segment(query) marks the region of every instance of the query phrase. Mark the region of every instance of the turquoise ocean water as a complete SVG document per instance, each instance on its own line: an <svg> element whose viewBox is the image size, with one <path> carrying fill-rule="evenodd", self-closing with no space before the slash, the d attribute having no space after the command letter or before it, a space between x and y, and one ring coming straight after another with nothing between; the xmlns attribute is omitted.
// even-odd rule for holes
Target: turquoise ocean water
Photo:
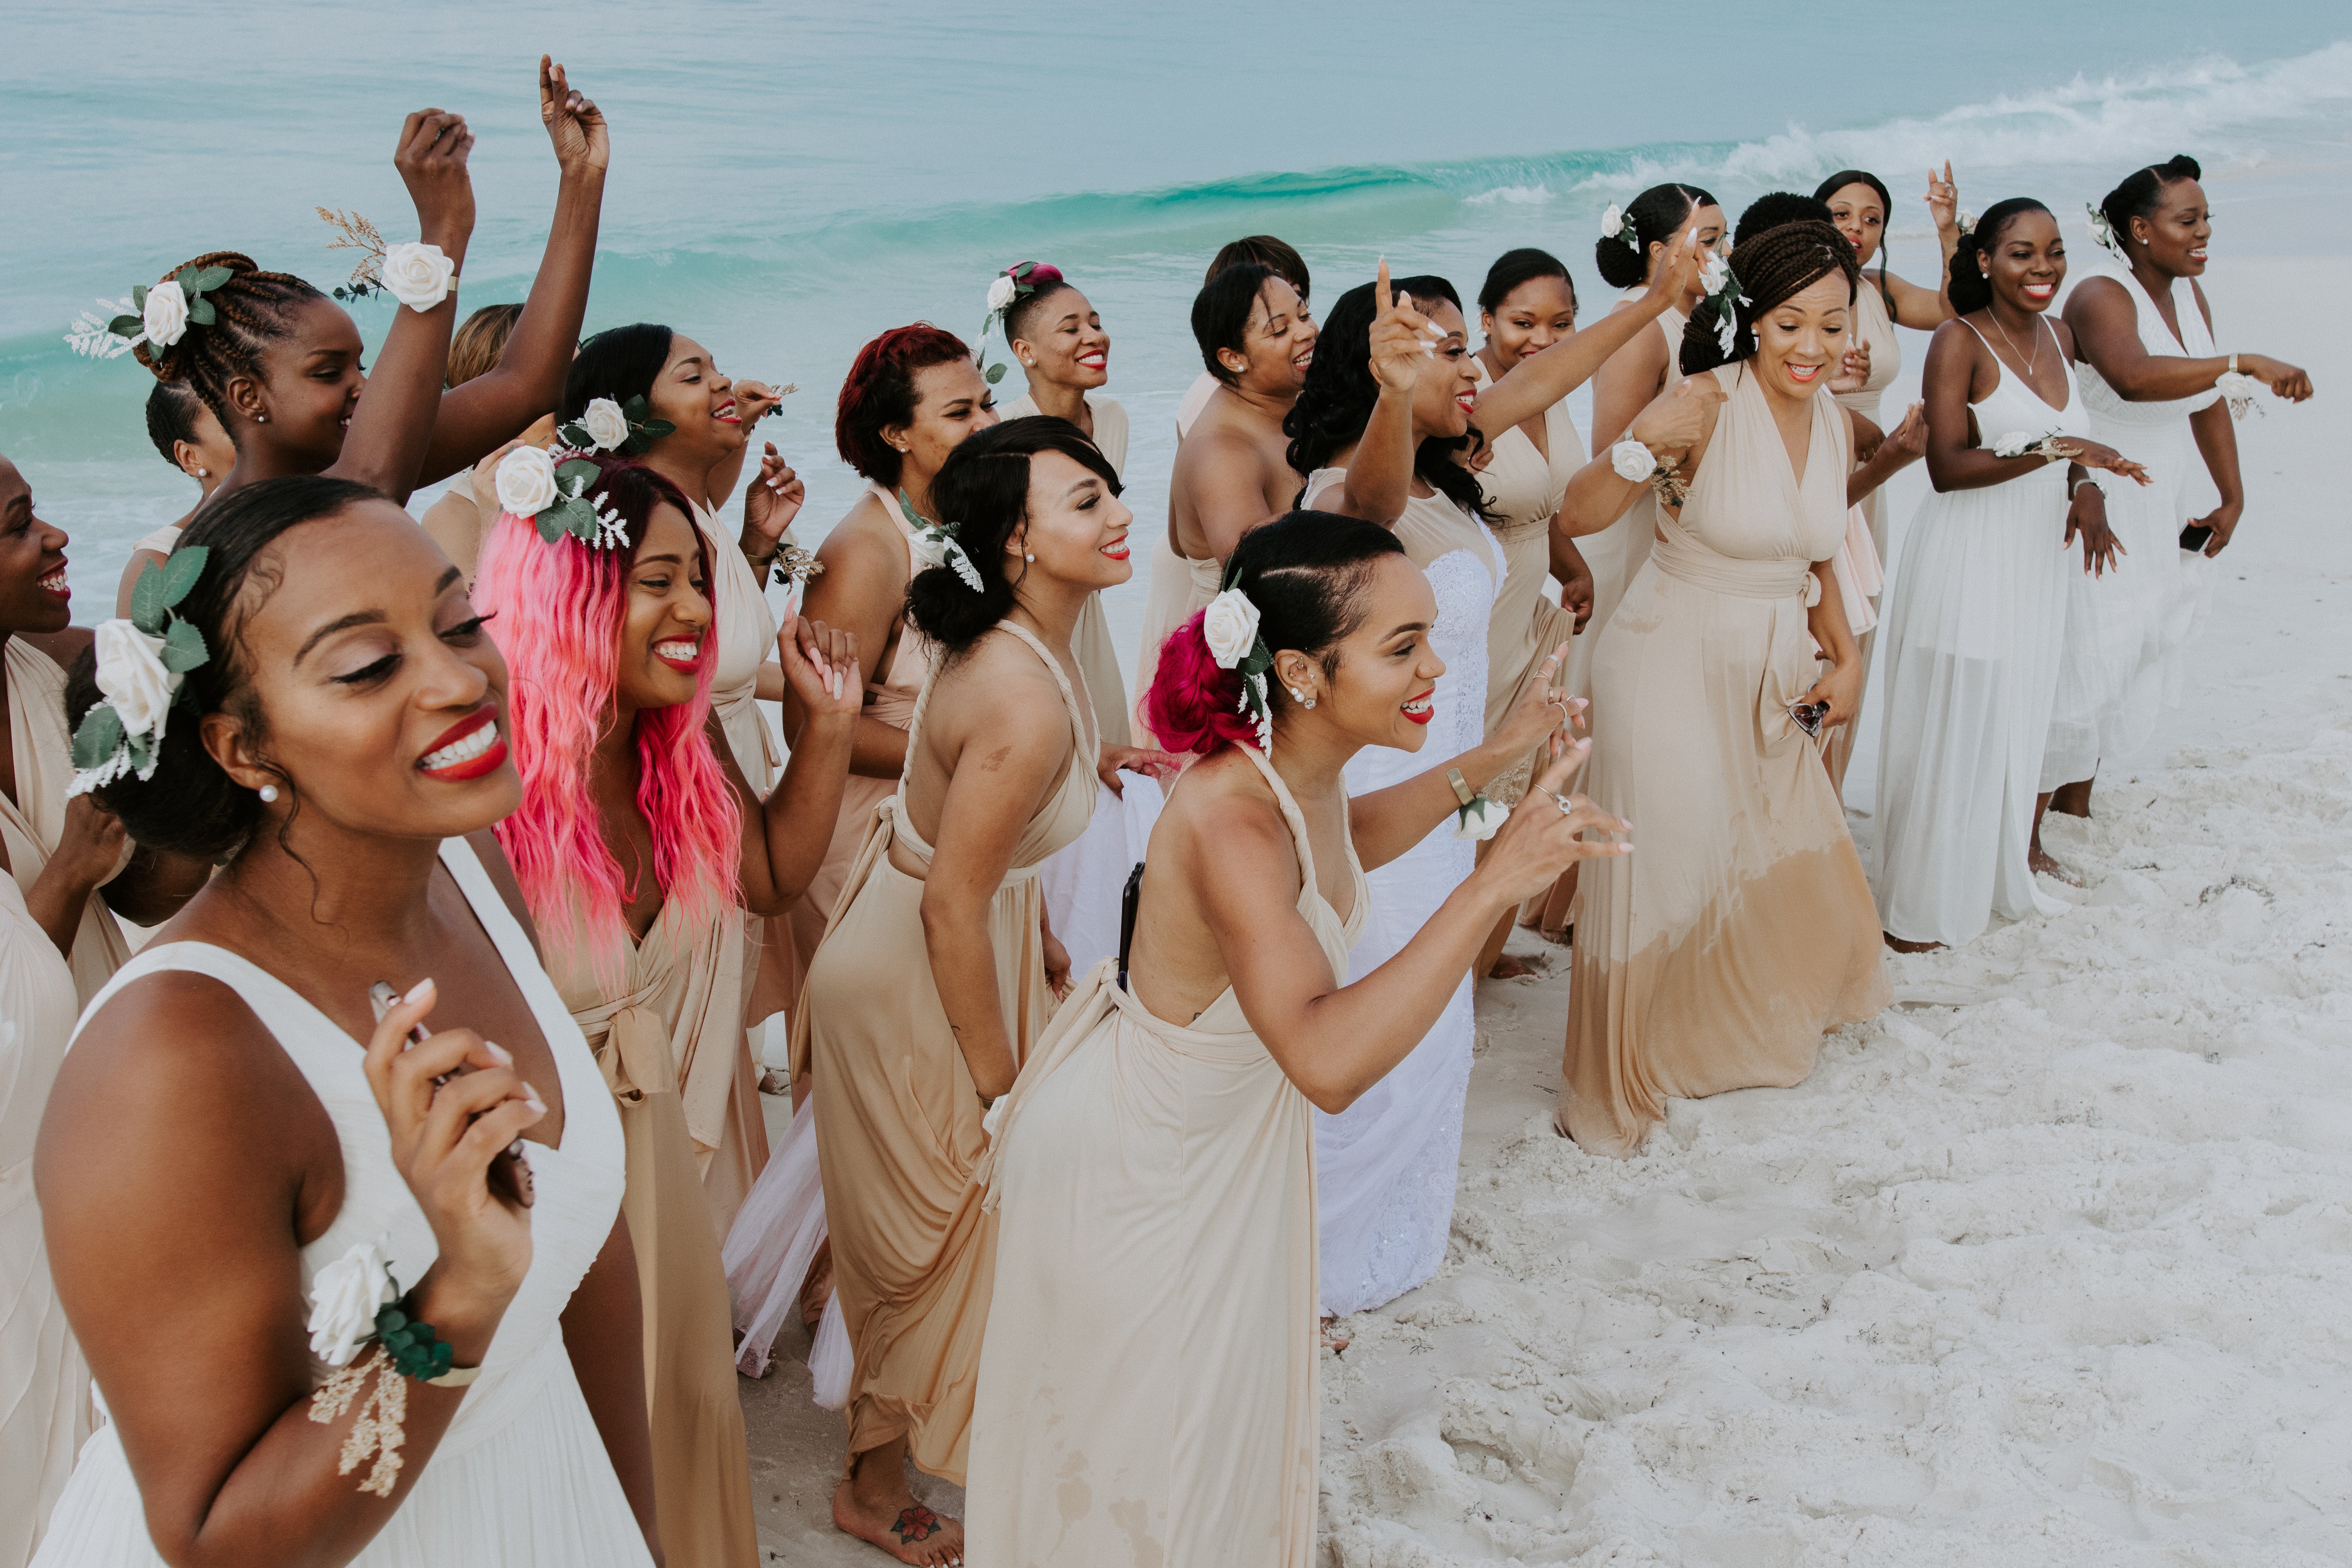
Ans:
<svg viewBox="0 0 2352 1568"><path fill-rule="evenodd" d="M1600 208L1667 176L1702 182L1730 205L1853 164L1875 170L1895 192L1894 268L1926 277L1933 234L1913 197L1930 161L1953 160L1969 208L2031 193L2066 216L2135 165L2186 150L2206 163L2221 254L2336 253L2352 237L2352 28L2332 5L2039 4L1649 6L1243 5L820 7L793 3L651 6L44 4L17 0L1 19L0 449L27 471L45 515L70 531L78 620L101 617L131 540L186 510L194 489L147 445L139 412L151 383L131 361L78 361L60 340L74 312L209 248L236 248L327 285L343 274L313 205L357 208L398 239L414 226L389 155L403 114L427 104L464 110L480 137L473 162L481 216L462 295L468 307L522 297L555 184L535 105L536 54L553 51L611 117L615 150L588 327L663 320L710 344L725 369L799 384L767 433L811 479L803 537L819 536L856 489L831 448L832 402L850 354L879 329L923 317L971 337L992 272L1023 257L1053 260L1090 293L1113 337L1111 391L1134 416L1129 499L1146 525L1163 521L1175 402L1199 368L1185 314L1209 255L1237 234L1271 230L1301 247L1324 304L1388 256L1400 270L1444 272L1468 297L1500 250L1539 244L1570 262L1590 312L1607 304L1591 258ZM1144 595L1140 578L1113 596L1114 620L1132 628ZM356 310L372 343L391 317L373 301Z"/></svg>

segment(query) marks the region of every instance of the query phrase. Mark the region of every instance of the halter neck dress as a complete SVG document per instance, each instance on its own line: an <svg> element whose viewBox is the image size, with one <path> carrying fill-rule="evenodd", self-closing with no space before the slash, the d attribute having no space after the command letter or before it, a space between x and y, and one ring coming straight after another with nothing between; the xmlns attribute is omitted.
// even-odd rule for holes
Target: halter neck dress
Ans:
<svg viewBox="0 0 2352 1568"><path fill-rule="evenodd" d="M1254 1033L1230 985L1188 1026L1162 1021L1118 984L1115 959L1097 963L1055 1018L999 1111L983 1181L999 1226L989 1330L982 1353L968 1500L966 1561L1064 1568L1129 1563L1306 1568L1313 1560L1318 1487L1318 1194L1312 1110ZM1242 747L1267 781L1292 836L1302 879L1297 906L1342 984L1372 896L1349 845L1346 920L1324 899L1302 814L1277 773L1254 747Z"/></svg>
<svg viewBox="0 0 2352 1568"><path fill-rule="evenodd" d="M47 654L11 636L0 648L5 663L14 771L15 800L0 792L0 842L5 842L9 869L21 892L29 893L61 838L73 769L64 697L66 672ZM131 957L131 946L118 920L95 889L87 900L68 960L79 998L86 1004ZM127 865L135 847L125 842L121 864Z"/></svg>
<svg viewBox="0 0 2352 1568"><path fill-rule="evenodd" d="M1121 746L1134 744L1125 686L1101 593L1087 595L1072 637L1072 650L1081 670L1103 742ZM1093 443L1123 480L1129 435L1129 419L1121 404L1107 396L1089 395L1085 400L1094 418ZM999 409L1002 421L1036 416L1042 412L1033 396L1026 394Z"/></svg>
<svg viewBox="0 0 2352 1568"><path fill-rule="evenodd" d="M1645 489L1637 495L1625 512L1607 528L1576 540L1594 580L1593 608L1583 632L1576 639L1562 678L1571 695L1591 697L1592 660L1597 657L1599 638L1650 552L1660 530L1655 493ZM1659 395L1671 392L1685 379L1679 367L1679 351L1688 316L1671 306L1658 317L1655 324L1665 347L1666 367ZM1616 309L1622 309L1641 297L1641 289L1626 290ZM1594 431L1593 441L1622 439L1622 432Z"/></svg>
<svg viewBox="0 0 2352 1568"><path fill-rule="evenodd" d="M625 1154L621 1124L589 1050L522 931L465 839L445 840L439 855L528 1002L558 1066L565 1120L557 1147L524 1142L535 1192L530 1269L500 1321L475 1381L420 1477L383 1528L350 1561L354 1568L411 1568L415 1564L560 1563L593 1568L644 1568L651 1557L572 1371L559 1317L610 1235L622 1201ZM301 1072L336 1128L343 1170L343 1205L324 1233L300 1250L299 1296L284 1303L284 1321L299 1325L313 1276L356 1244L386 1237L394 1271L404 1283L418 1279L438 1255L431 1226L394 1163L387 1126L363 1071L364 1047L282 981L245 958L206 942L173 942L146 947L89 1003L85 1022L118 991L150 974L172 970L205 975L236 994ZM163 1568L116 1426L108 1425L87 1443L35 1563L41 1568ZM311 1385L323 1384L332 1369L310 1360ZM682 1561L663 1521L668 1561Z"/></svg>
<svg viewBox="0 0 2352 1568"><path fill-rule="evenodd" d="M1831 559L1844 536L1850 424L1824 389L1815 394L1803 479L1797 479L1762 386L1742 363L1710 372L1727 395L1682 509L1657 508L1662 535L1601 636L1593 664L1593 752L1586 787L1597 806L1636 824L1637 854L1582 861L1559 1123L1585 1149L1621 1156L1636 1151L1671 1098L1698 1098L1742 1087L1793 1085L1809 1075L1825 1029L1874 1015L1888 997L1875 909L1819 749L1789 713L1818 677L1806 612L1818 593L1811 563Z"/></svg>
<svg viewBox="0 0 2352 1568"><path fill-rule="evenodd" d="M1570 480L1587 459L1584 441L1563 398L1544 412L1547 451L1540 453L1520 426L1514 425L1491 437L1492 460L1479 479L1489 504L1500 516L1495 531L1507 562L1506 574L1489 619L1483 735L1493 732L1519 694L1540 677L1542 662L1562 641L1570 644L1571 660L1577 647L1573 613L1563 608L1551 588L1550 530ZM1538 758L1532 752L1483 792L1502 805L1515 805L1532 776ZM1474 358L1482 388L1492 384L1482 362Z"/></svg>
<svg viewBox="0 0 2352 1568"><path fill-rule="evenodd" d="M79 1010L73 975L45 931L33 920L13 879L0 875L0 1279L6 1282L0 1299L0 1564L20 1568L31 1556L90 1428L89 1376L52 1285L34 1185L33 1157L43 1111Z"/></svg>
<svg viewBox="0 0 2352 1568"><path fill-rule="evenodd" d="M2070 578L2080 575L2079 556L2065 544L2067 464L2053 461L2000 485L1927 495L1907 531L1904 568L1887 608L1874 878L1882 925L1897 939L1958 945L1983 932L1993 915L2017 920L2065 908L2037 889L2027 860L2035 800L2065 633ZM1996 356L1997 385L1972 411L1981 444L1990 447L2007 434L2086 436L2090 421L2070 367L2065 405L2055 409ZM2036 329L2052 353L2058 344L2044 323Z"/></svg>
<svg viewBox="0 0 2352 1568"><path fill-rule="evenodd" d="M1475 1041L1474 982L1465 969L1440 1018L1410 1056L1337 1117L1315 1112L1323 1305L1340 1316L1380 1305L1428 1280L1444 1260L1458 1174L1460 1141ZM1488 683L1486 661L1492 610L1507 574L1503 548L1490 529L1441 495L1409 497L1392 531L1430 583L1437 609L1430 642L1447 668L1435 685L1433 717L1420 752L1366 746L1343 770L1349 795L1359 797L1419 774L1482 742ZM1349 962L1353 973L1368 973L1400 950L1475 868L1475 844L1454 836L1450 815L1414 847L1370 873L1370 910ZM1308 477L1307 506L1339 489L1346 470L1328 468Z"/></svg>
<svg viewBox="0 0 2352 1568"><path fill-rule="evenodd" d="M974 1378L986 1317L995 1239L994 1216L983 1215L972 1174L985 1145L979 1096L931 980L920 908L924 881L893 862L893 846L927 868L934 852L912 824L903 773L897 792L876 806L871 826L811 965L792 1035L793 1070L813 1069L812 1097L836 1293L856 1363L846 1415L850 1457L904 1435L919 1468L961 1483L964 1478ZM1061 782L1026 823L988 914L1000 1000L1017 1057L1026 1058L1054 1009L1044 971L1038 865L1085 830L1094 809L1097 742L1089 709L1054 655L1026 629L1006 620L994 628L1029 646L1055 679L1072 731L1073 752ZM933 664L908 722L910 760L940 673Z"/></svg>
<svg viewBox="0 0 2352 1568"><path fill-rule="evenodd" d="M2105 493L2107 521L2128 556L2101 577L2079 574L2069 580L2066 639L2040 786L2044 792L2094 776L2100 759L2131 753L2147 742L2163 710L2179 702L2186 674L2186 648L2196 633L2211 579L2211 563L2179 548L2179 535L2210 488L2189 418L2220 398L2218 388L2174 401L2132 402L2122 398L2086 358L2076 367L2091 437L2147 466L2151 482L2146 487L2100 470L2091 476ZM2175 279L2170 294L2180 335L2176 338L2149 293L2126 268L2107 270L2132 299L2141 346L2153 357L2211 358L2219 353L2190 282Z"/></svg>

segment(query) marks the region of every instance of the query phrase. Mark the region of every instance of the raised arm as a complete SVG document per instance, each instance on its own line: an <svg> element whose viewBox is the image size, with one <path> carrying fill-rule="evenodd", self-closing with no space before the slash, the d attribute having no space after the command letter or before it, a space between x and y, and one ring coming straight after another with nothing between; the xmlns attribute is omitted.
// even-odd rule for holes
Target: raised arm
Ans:
<svg viewBox="0 0 2352 1568"><path fill-rule="evenodd" d="M414 489L434 437L458 299L454 288L441 302L426 312L398 306L338 457L326 474L372 485L403 505ZM428 109L406 117L394 162L417 209L421 243L438 247L460 278L476 213L467 163L475 139L461 116Z"/></svg>
<svg viewBox="0 0 2352 1568"><path fill-rule="evenodd" d="M1424 331L1430 323L1407 297L1393 298L1385 257L1378 264L1375 296L1377 313L1369 331L1370 369L1379 388L1375 404L1348 466L1339 497L1328 510L1391 527L1401 517L1408 500L1418 444L1412 432L1412 409L1414 385L1424 368L1434 363Z"/></svg>
<svg viewBox="0 0 2352 1568"><path fill-rule="evenodd" d="M157 1552L178 1568L349 1561L377 1534L424 1474L467 1390L408 1380L401 1468L384 1498L359 1489L367 1473L339 1473L340 1456L364 1399L331 1421L313 1421L299 1247L326 1229L340 1198L337 1135L299 1072L253 1014L209 977L165 973L129 986L94 1017L58 1074L36 1153L36 1180L58 1293L115 1421ZM542 1114L509 1066L469 1029L447 1029L410 1048L403 1036L432 1010L430 990L391 1011L367 1044L364 1068L390 1131L394 1162L430 1222L438 1258L422 1271L394 1269L417 1317L451 1345L457 1367L478 1366L531 1260L529 1215L490 1194L488 1162ZM436 1089L433 1079L465 1064L473 1069Z"/></svg>
<svg viewBox="0 0 2352 1568"><path fill-rule="evenodd" d="M542 55L539 75L541 114L553 144L561 173L557 200L545 250L521 314L495 368L442 395L432 437L415 481L421 487L468 466L560 405L566 375L580 340L594 255L609 146L606 124L597 106L568 84L564 68Z"/></svg>
<svg viewBox="0 0 2352 1568"><path fill-rule="evenodd" d="M1574 796L1569 812L1557 804L1582 756L1580 750L1546 768L1494 842L1492 850L1394 956L1355 983L1340 987L1310 927L1296 910L1300 875L1291 837L1270 797L1210 825L1191 821L1179 854L1244 1016L1281 1069L1312 1104L1331 1114L1344 1110L1416 1047L1434 1022L1502 913L1554 882L1573 860L1631 852L1631 845L1583 842L1581 832L1622 833L1631 826Z"/></svg>
<svg viewBox="0 0 2352 1568"><path fill-rule="evenodd" d="M1703 255L1686 226L1676 242L1665 248L1642 297L1557 343L1526 358L1479 395L1475 421L1482 430L1499 431L1544 412L1591 378L1620 350L1651 327L1696 278Z"/></svg>
<svg viewBox="0 0 2352 1568"><path fill-rule="evenodd" d="M803 895L821 867L840 810L863 691L858 680L857 639L847 632L789 615L778 635L779 660L803 719L788 739L791 754L782 775L764 802L752 795L713 713L708 728L737 795L742 816L740 887L746 907L753 915L777 915Z"/></svg>
<svg viewBox="0 0 2352 1568"><path fill-rule="evenodd" d="M1705 450L1721 398L1712 376L1689 377L1651 401L1634 420L1622 439L1646 447L1657 466L1676 469L1686 481ZM1629 478L1616 469L1612 447L1596 437L1594 457L1571 478L1553 527L1570 539L1598 532L1615 522L1650 482L1647 478Z"/></svg>

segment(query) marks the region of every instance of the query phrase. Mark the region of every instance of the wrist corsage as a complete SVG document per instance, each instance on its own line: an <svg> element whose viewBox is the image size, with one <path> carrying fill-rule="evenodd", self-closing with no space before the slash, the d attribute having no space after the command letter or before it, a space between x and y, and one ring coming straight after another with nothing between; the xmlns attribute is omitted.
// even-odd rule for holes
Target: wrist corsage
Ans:
<svg viewBox="0 0 2352 1568"><path fill-rule="evenodd" d="M429 1324L410 1317L380 1240L355 1244L315 1276L310 1293L311 1310L308 1324L311 1353L339 1370L313 1394L309 1419L323 1425L340 1417L358 1397L371 1370L376 1380L340 1453L338 1473L346 1476L373 1455L374 1461L360 1490L389 1498L401 1470L407 1378L440 1386L461 1387L475 1382L480 1368L454 1368L454 1352ZM362 1347L373 1342L375 1350L365 1361L356 1359Z"/></svg>
<svg viewBox="0 0 2352 1568"><path fill-rule="evenodd" d="M1459 767L1447 769L1446 778L1459 803L1453 837L1476 841L1491 840L1508 818L1509 810L1481 793L1472 793Z"/></svg>
<svg viewBox="0 0 2352 1568"><path fill-rule="evenodd" d="M1678 507L1687 499L1688 486L1678 475L1678 465L1662 464L1644 443L1629 437L1610 447L1612 468L1622 478L1631 481L1646 481L1666 504Z"/></svg>
<svg viewBox="0 0 2352 1568"><path fill-rule="evenodd" d="M2063 440L2055 430L2037 437L2021 431L2012 431L1997 437L1992 449L1997 457L2007 458L2033 456L2049 460L2069 460L2076 455L2076 448Z"/></svg>
<svg viewBox="0 0 2352 1568"><path fill-rule="evenodd" d="M796 583L803 584L825 572L824 563L818 559L814 552L792 544L781 544L772 562L772 580L774 584L786 585Z"/></svg>
<svg viewBox="0 0 2352 1568"><path fill-rule="evenodd" d="M387 292L400 303L421 312L434 310L455 290L457 267L436 245L411 242L388 245L375 226L361 215L316 206L317 215L341 236L328 245L329 249L350 248L363 252L347 282L331 290L338 300L353 301Z"/></svg>
<svg viewBox="0 0 2352 1568"><path fill-rule="evenodd" d="M2228 369L2217 378L2216 388L2226 403L2233 420L2242 421L2249 411L2266 416L2253 398L2259 384L2253 378L2238 369L2239 355L2233 353L2229 357Z"/></svg>

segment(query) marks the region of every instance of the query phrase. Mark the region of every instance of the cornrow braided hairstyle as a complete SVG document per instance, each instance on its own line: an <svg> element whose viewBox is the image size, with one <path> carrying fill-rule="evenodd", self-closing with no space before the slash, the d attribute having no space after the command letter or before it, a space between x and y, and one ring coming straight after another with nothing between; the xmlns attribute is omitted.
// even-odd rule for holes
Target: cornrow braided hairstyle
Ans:
<svg viewBox="0 0 2352 1568"><path fill-rule="evenodd" d="M184 383L210 407L225 429L234 431L226 398L228 384L239 374L258 375L265 347L286 332L300 305L324 295L306 281L291 274L265 271L243 253L221 252L202 255L165 274L159 283L187 270L220 267L231 269L229 281L202 296L213 308L215 321L208 326L190 322L179 342L164 349L142 342L133 355L163 383Z"/></svg>
<svg viewBox="0 0 2352 1568"><path fill-rule="evenodd" d="M1842 273L1849 286L1849 301L1860 282L1860 270L1853 247L1832 224L1806 219L1769 228L1736 247L1728 260L1745 298L1737 307L1734 348L1727 354L1722 348L1712 311L1695 311L1686 325L1679 353L1679 364L1685 377L1752 357L1758 348L1754 321L1831 273Z"/></svg>

